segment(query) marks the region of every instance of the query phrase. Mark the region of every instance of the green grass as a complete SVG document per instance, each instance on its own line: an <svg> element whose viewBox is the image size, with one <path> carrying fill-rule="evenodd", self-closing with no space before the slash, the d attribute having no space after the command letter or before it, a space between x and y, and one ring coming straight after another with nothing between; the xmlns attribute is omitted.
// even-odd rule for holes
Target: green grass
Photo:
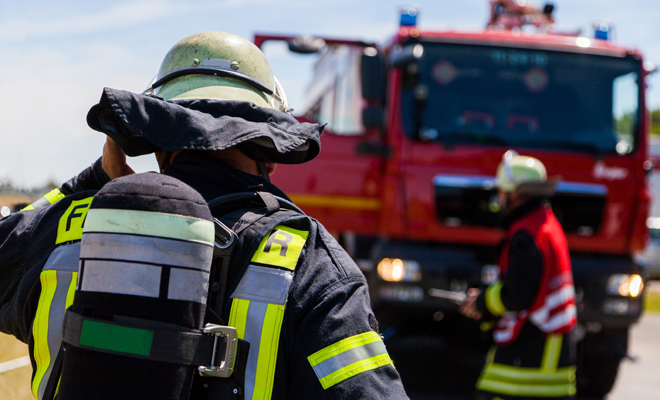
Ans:
<svg viewBox="0 0 660 400"><path fill-rule="evenodd" d="M660 292L656 291L649 291L645 293L644 308L645 312L653 312L660 313Z"/></svg>
<svg viewBox="0 0 660 400"><path fill-rule="evenodd" d="M0 398L4 400L34 400L30 387L30 382L32 370L31 366L26 366L0 374ZM28 349L27 345L17 340L12 336L0 334L0 362L8 361L28 355Z"/></svg>

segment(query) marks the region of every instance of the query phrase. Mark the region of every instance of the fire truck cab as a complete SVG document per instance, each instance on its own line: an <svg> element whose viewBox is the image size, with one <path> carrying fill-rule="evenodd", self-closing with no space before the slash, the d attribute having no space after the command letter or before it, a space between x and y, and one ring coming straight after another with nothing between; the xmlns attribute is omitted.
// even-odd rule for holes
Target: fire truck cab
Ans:
<svg viewBox="0 0 660 400"><path fill-rule="evenodd" d="M647 235L646 220L649 201L646 178L652 168L647 152L648 115L645 105L645 77L652 71L638 50L614 44L608 37L610 25L596 25L593 37L552 33L553 7L519 7L515 1L491 0L491 18L486 29L478 32L424 31L416 26L417 10L404 9L398 33L382 44L351 40L256 34L255 43L260 47L266 40L285 40L293 52L317 54L314 73L299 120L326 124L320 156L301 169L280 165L272 180L302 208L336 235L368 277L374 310L386 333L397 336L414 335L440 336L451 345L487 349L478 325L458 316L455 304L433 296L433 288L460 292L498 280L497 253L503 231L497 225L499 212L493 178L503 153L510 149L542 160L550 175L562 178L551 204L565 231L570 247L577 295L579 327L574 334L579 343L578 391L582 395L605 395L613 385L620 360L627 355L628 329L642 313L643 273L631 256L644 248Z"/></svg>

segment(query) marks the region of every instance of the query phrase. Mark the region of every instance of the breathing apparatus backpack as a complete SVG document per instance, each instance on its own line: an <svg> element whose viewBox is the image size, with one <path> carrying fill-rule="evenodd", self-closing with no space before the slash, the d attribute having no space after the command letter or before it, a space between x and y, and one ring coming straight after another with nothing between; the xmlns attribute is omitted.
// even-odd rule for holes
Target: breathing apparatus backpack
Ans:
<svg viewBox="0 0 660 400"><path fill-rule="evenodd" d="M157 174L139 174L114 180L97 193L87 214L81 245L78 283L72 307L67 310L63 326L63 357L61 379L57 394L57 399L152 399L243 398L245 366L249 352L249 343L239 339L235 328L227 325L223 317L229 271L240 276L248 269L251 254L269 231L254 236L256 229L249 229L255 222L268 220L269 227L302 212L291 203L267 193L255 192L224 196L209 203L213 207L235 208L224 217L233 230L212 215L209 206L196 191L177 179ZM290 273L285 289L287 294L293 274ZM279 212L281 205L294 211ZM259 200L260 206L249 205L252 200Z"/></svg>

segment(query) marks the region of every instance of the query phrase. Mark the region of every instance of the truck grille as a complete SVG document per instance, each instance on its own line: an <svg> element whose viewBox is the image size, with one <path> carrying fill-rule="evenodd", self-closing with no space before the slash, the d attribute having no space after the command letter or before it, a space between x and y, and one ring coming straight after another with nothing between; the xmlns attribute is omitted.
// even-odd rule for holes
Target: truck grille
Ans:
<svg viewBox="0 0 660 400"><path fill-rule="evenodd" d="M495 207L496 190L494 177L461 175L436 175L433 180L435 189L437 218L439 223L451 227L468 226L496 227L499 216ZM550 200L553 210L566 233L573 233L585 236L590 236L597 233L601 224L608 193L607 187L603 185L571 182L560 182L557 186L557 190L555 194Z"/></svg>

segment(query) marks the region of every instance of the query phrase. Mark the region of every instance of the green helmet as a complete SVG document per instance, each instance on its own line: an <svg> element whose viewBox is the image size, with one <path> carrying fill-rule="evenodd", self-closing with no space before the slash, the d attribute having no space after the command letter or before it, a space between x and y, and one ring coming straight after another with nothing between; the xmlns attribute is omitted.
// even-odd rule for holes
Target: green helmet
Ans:
<svg viewBox="0 0 660 400"><path fill-rule="evenodd" d="M546 169L542 162L536 158L519 155L513 150L509 150L503 156L502 161L498 166L496 178L496 185L499 190L506 192L518 191L522 194L533 196L551 196L554 192L558 178L553 178L548 181Z"/></svg>
<svg viewBox="0 0 660 400"><path fill-rule="evenodd" d="M156 80L147 90L169 100L176 99L201 99L249 101L260 107L270 108L286 112L290 112L283 89L275 77L266 58L259 48L249 41L239 36L230 33L210 31L194 34L181 40L170 49L161 64Z"/></svg>

